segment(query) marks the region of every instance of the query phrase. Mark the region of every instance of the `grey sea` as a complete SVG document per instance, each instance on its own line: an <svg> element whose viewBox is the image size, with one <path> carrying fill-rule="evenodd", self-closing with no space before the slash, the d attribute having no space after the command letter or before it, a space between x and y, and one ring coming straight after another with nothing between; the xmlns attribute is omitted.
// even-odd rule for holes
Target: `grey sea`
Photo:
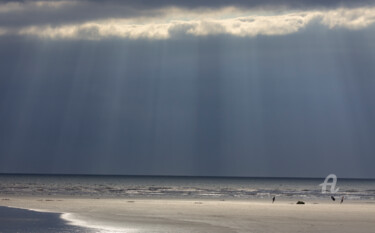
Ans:
<svg viewBox="0 0 375 233"><path fill-rule="evenodd" d="M11 208L0 206L0 233L74 233L91 233L95 232L95 231L81 227L72 226L62 219L61 218L59 213L47 213L39 212L28 210L15 208Z"/></svg>
<svg viewBox="0 0 375 233"><path fill-rule="evenodd" d="M326 199L330 194L323 194L321 184L325 178L231 178L209 177L178 177L146 176L112 176L70 175L0 175L0 195L5 196L65 196L103 198L182 198L192 199L196 198L229 199L265 199L275 196L280 198L293 199L307 198L308 199ZM335 195L342 196L350 200L375 200L375 180L367 179L341 179L339 178L336 185L339 190Z"/></svg>

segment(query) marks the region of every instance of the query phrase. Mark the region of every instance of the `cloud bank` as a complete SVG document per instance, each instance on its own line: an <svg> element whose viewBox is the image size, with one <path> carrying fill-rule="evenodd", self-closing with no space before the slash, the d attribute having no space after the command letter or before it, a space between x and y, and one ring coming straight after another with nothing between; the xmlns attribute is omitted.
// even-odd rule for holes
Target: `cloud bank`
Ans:
<svg viewBox="0 0 375 233"><path fill-rule="evenodd" d="M375 6L369 5L365 7L361 6L350 7L348 1L329 1L324 5L306 1L304 7L290 7L298 4L293 1L282 1L278 3L288 7L280 9L271 6L277 5L272 0L262 4L257 0L248 5L243 1L235 1L230 5L225 5L221 0L214 6L213 2L208 1L205 5L194 4L195 0L188 5L183 5L181 1L177 1L173 6L170 1L165 1L161 4L143 2L143 5L127 1L123 3L116 1L110 1L106 4L90 1L68 1L42 1L8 2L0 5L0 19L7 16L9 20L0 22L0 36L8 35L29 36L47 39L64 39L97 40L109 38L140 39L166 39L183 36L229 35L239 37L247 37L285 35L298 32L314 22L331 29L336 28L345 28L351 30L359 30L373 25L375 21ZM367 1L358 1L357 4L363 4ZM24 17L15 17L22 13ZM246 7L239 7L242 3ZM341 5L339 8L331 6ZM35 18L29 17L37 14ZM82 14L78 14L80 10Z"/></svg>

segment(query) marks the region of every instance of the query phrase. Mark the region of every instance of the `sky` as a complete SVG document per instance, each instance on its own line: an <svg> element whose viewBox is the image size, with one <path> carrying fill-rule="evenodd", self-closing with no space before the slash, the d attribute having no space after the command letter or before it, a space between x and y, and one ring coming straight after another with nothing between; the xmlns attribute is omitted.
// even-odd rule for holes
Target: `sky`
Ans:
<svg viewBox="0 0 375 233"><path fill-rule="evenodd" d="M122 1L118 0L100 1L94 0L26 1L1 1L0 6L0 173L108 174L127 175L247 176L254 177L324 177L332 173L339 177L358 178L375 178L375 28L375 1L357 0L298 1L294 0L242 0L176 1L166 0Z"/></svg>

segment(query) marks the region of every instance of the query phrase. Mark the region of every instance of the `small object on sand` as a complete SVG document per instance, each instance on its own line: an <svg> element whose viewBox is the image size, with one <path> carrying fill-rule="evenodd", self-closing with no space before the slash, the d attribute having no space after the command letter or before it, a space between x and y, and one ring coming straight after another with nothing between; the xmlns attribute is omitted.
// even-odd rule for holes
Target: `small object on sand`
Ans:
<svg viewBox="0 0 375 233"><path fill-rule="evenodd" d="M342 204L344 200L344 196L342 196L340 204Z"/></svg>
<svg viewBox="0 0 375 233"><path fill-rule="evenodd" d="M335 201L335 197L333 196L331 196L332 201Z"/></svg>
<svg viewBox="0 0 375 233"><path fill-rule="evenodd" d="M295 204L305 204L305 202L301 201L299 201Z"/></svg>
<svg viewBox="0 0 375 233"><path fill-rule="evenodd" d="M273 196L272 201L273 204L275 200L275 196Z"/></svg>

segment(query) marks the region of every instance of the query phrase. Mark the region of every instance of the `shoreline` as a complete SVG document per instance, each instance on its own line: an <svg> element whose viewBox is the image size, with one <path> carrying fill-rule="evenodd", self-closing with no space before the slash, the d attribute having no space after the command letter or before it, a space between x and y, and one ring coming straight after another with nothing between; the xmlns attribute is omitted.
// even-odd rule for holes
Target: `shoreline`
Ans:
<svg viewBox="0 0 375 233"><path fill-rule="evenodd" d="M75 214L65 212L49 211L51 210L40 209L26 208L22 207L8 206L0 205L0 208L6 208L10 210L22 211L26 211L30 213L34 212L35 213L58 215L58 218L62 221L64 225L69 226L75 227L82 228L82 232L87 232L91 230L95 230L115 232L129 232L128 229L120 229L107 226L100 226L92 224L88 224L88 223L84 221L79 219ZM80 232L76 230L75 230L74 232ZM29 219L25 220L29 222ZM0 232L3 232L1 231L1 226L0 228ZM19 218L22 219L21 215Z"/></svg>
<svg viewBox="0 0 375 233"><path fill-rule="evenodd" d="M61 213L39 210L29 209L25 208L11 207L0 206L0 232L35 233L63 232L90 233L94 233L94 231L89 228L84 227L80 225L74 225L70 224L63 218Z"/></svg>
<svg viewBox="0 0 375 233"><path fill-rule="evenodd" d="M61 219L67 221L69 225L99 230L106 232L160 232L216 232L221 233L244 232L318 232L324 227L330 232L375 232L373 221L375 214L374 202L362 201L347 201L343 203L321 200L312 202L306 201L306 205L297 205L295 200L277 200L274 204L269 200L245 200L211 200L201 199L179 200L165 199L107 198L103 199L66 197L52 197L48 196L30 197L0 196L0 206L4 206L53 213L61 213Z"/></svg>
<svg viewBox="0 0 375 233"><path fill-rule="evenodd" d="M27 200L25 199L34 200L40 202L58 202L68 200L105 200L122 201L120 200L129 201L180 201L182 202L187 201L196 202L194 201L215 202L232 202L251 203L255 203L272 204L272 195L268 198L247 198L231 197L227 198L211 197L193 197L181 196L183 197L155 196L151 197L145 196L136 196L132 197L126 196L88 196L82 195L78 196L70 195L0 195L0 206L4 203L9 201L22 200ZM276 196L276 200L274 204L295 204L299 201L303 201L307 204L340 204L341 199L338 197L342 197L337 194L335 202L331 200L331 195L327 195L326 198L317 198L303 197L299 198L293 197L289 198L289 197L274 195ZM346 195L343 204L375 204L375 199L359 199L355 198L353 199Z"/></svg>

